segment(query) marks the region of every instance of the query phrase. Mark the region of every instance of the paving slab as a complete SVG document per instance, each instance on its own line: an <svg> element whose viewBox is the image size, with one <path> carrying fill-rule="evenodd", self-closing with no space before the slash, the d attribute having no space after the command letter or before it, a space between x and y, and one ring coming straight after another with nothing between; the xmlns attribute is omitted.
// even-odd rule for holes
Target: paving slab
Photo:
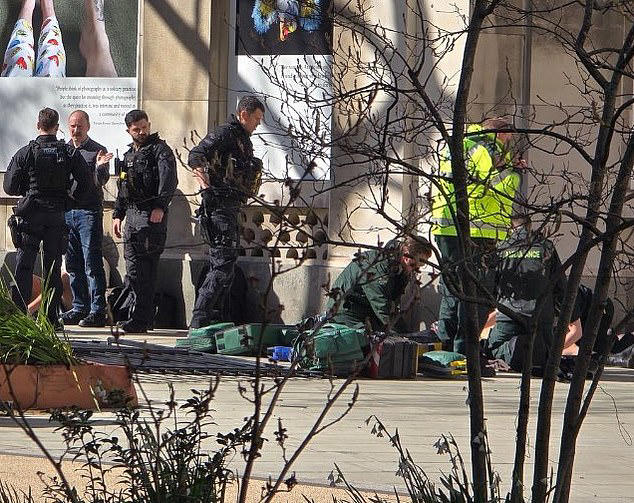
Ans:
<svg viewBox="0 0 634 503"><path fill-rule="evenodd" d="M402 492L404 485L395 474L398 464L397 454L386 439L373 436L366 421L372 414L381 419L390 431L398 430L403 444L433 480L450 469L448 457L437 454L434 444L441 434L453 434L467 459L469 440L466 379L439 380L420 378L414 381L360 380L353 384L359 387L359 401L345 417L314 439L293 468L300 482L326 485L335 463L344 471L349 481L361 488L388 491L395 487ZM579 437L571 501L634 502L634 449L632 442L634 416L633 371L628 369L607 369L605 380L596 394L587 419ZM263 452L255 467L256 476L266 478L281 468L281 453L273 439L279 417L290 434L287 447L290 451L300 443L320 412L328 395L342 380L304 379L289 381L275 410ZM487 423L494 467L501 475L503 488L508 486L512 469L519 388L519 374L507 374L483 380ZM183 401L191 395L191 389L204 389L210 381L205 377L140 375L137 383L142 415L149 415L149 406L156 407L169 398L168 384L172 385L177 400ZM214 402L215 431L228 432L252 411L252 405L239 396L238 386L248 384L248 378L222 377ZM9 418L0 418L0 430L5 441L0 448L0 454L19 455L38 455L31 441L22 434ZM550 458L555 470L567 389L567 384L557 383L554 406ZM62 441L44 414L28 414L29 420L46 446L56 455L62 454ZM529 427L529 444L534 442L537 404L541 380L532 380L532 410ZM135 339L170 345L185 332L172 331L157 335L145 335ZM114 431L111 412L102 412L95 415L106 432ZM345 410L353 387L333 408L328 417L332 419ZM72 337L106 338L110 333L94 331L72 332ZM529 483L532 470L532 454L525 465ZM243 465L237 455L232 466L239 471ZM213 441L204 446L213 449Z"/></svg>

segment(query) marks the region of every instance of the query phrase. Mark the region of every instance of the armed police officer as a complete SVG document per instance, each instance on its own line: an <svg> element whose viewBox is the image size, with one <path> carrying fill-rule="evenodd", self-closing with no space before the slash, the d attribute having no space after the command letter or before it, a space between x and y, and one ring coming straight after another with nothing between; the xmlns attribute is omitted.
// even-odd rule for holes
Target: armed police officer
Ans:
<svg viewBox="0 0 634 503"><path fill-rule="evenodd" d="M15 272L15 283L12 287L12 299L25 313L31 297L33 269L41 242L43 251L43 274L53 289L47 317L56 328L61 328L58 317L58 307L62 292L61 275L61 258L64 251L67 234L64 216L72 177L77 183L75 194L80 197L93 186L88 166L79 152L56 137L59 127L59 114L51 108L44 108L39 112L37 126L39 134L36 139L16 152L9 165L4 180L4 189L7 194L22 196L15 209L9 223L17 253Z"/></svg>
<svg viewBox="0 0 634 503"><path fill-rule="evenodd" d="M123 233L124 245L124 255L126 263L126 283L130 288L134 299L130 319L120 322L120 327L124 332L143 333L152 327L154 315L154 297L159 259L166 241L168 208L178 183L175 158L173 152L166 142L160 139L158 133L150 134L151 126L148 116L143 110L132 110L124 117L127 130L133 140L121 163L117 163L119 188L113 216L113 234L120 239L122 235L122 220L126 220Z"/></svg>
<svg viewBox="0 0 634 503"><path fill-rule="evenodd" d="M235 116L228 122L206 137L190 151L188 161L201 188L202 205L199 211L203 236L210 246L210 269L197 293L190 328L200 328L225 319L229 309L228 302L230 289L234 275L234 269L238 254L238 215L241 205L258 190L262 167L261 161L254 157L253 147L250 137L263 119L265 110L263 103L254 96L245 96L239 101Z"/></svg>
<svg viewBox="0 0 634 503"><path fill-rule="evenodd" d="M512 230L507 239L498 245L498 262L496 274L497 305L507 309L499 309L496 315L496 324L489 335L488 346L494 358L502 359L515 370L522 371L527 352L528 343L534 336L532 355L533 367L542 367L546 362L552 343L555 306L560 304L564 294L567 279L561 268L561 263L554 244L539 232L533 232L530 227L530 217L526 215L514 215L512 219Z"/></svg>
<svg viewBox="0 0 634 503"><path fill-rule="evenodd" d="M492 262L497 241L505 239L510 225L510 217L514 198L519 188L521 180L515 164L522 165L523 161L514 160L511 150L512 134L507 132L484 132L496 129L509 129L513 126L501 118L487 119L480 125L470 125L463 143L467 173L467 189L469 209L470 238L475 249L473 260L466 265L455 219L456 211L456 193L453 183L451 160L448 150L443 153L437 178L432 190L432 216L435 226L431 229L442 257L443 272L439 289L441 297L438 325L438 336L449 348L464 354L466 349L465 303L459 299L460 286L457 281L460 276L455 273L465 266L470 267L480 284L493 293L494 287ZM479 321L483 325L490 307L482 304L479 310Z"/></svg>

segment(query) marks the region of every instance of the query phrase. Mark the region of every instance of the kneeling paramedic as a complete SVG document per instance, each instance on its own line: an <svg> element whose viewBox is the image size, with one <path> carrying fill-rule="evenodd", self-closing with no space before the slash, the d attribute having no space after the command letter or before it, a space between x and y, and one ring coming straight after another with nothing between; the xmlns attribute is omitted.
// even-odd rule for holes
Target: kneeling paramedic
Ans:
<svg viewBox="0 0 634 503"><path fill-rule="evenodd" d="M432 253L431 244L423 238L410 236L402 240L393 240L387 243L383 249L365 251L359 254L355 258L338 276L331 289L332 294L327 303L327 308L332 322L346 325L352 328L359 328L367 325L377 331L390 331L405 332L400 311L400 300L409 282L423 263L429 259Z"/></svg>
<svg viewBox="0 0 634 503"><path fill-rule="evenodd" d="M561 263L554 244L540 233L530 231L530 217L522 215L517 215L512 218L512 230L507 239L498 245L498 262L496 274L496 291L499 308L496 314L496 323L489 336L488 347L494 358L502 359L516 371L522 371L529 343L534 333L532 356L532 367L544 368L552 343L555 305L560 305L565 291L566 278L561 269ZM509 311L513 316L505 312Z"/></svg>

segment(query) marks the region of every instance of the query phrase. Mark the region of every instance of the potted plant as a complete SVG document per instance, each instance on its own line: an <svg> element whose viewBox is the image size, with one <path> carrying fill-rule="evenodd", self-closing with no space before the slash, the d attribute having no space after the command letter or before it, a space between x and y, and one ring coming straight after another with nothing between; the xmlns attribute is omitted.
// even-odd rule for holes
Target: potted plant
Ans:
<svg viewBox="0 0 634 503"><path fill-rule="evenodd" d="M125 404L137 405L137 398L129 371L125 366L106 365L83 362L74 356L72 347L65 333L60 338L48 319L47 312L52 292L45 282L42 292L42 304L33 317L21 311L12 300L5 282L0 279L0 400L13 404L21 409L47 409L73 406L85 409L97 409L105 407L117 407Z"/></svg>

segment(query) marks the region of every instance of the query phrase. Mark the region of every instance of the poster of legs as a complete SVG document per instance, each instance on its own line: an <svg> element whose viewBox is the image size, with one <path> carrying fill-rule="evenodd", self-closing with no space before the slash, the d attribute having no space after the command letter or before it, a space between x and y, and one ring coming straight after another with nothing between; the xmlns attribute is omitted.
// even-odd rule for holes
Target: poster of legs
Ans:
<svg viewBox="0 0 634 503"><path fill-rule="evenodd" d="M0 124L0 170L5 170L13 153L37 135L36 124L38 111L44 107L55 108L60 114L60 139L69 139L70 135L66 129L67 117L76 109L83 109L90 115L92 136L113 151L123 149L128 140L123 121L126 112L137 106L138 0L3 0L0 4L0 53L3 57L0 75L0 99L3 104L3 120Z"/></svg>
<svg viewBox="0 0 634 503"><path fill-rule="evenodd" d="M263 98L267 109L263 123L255 132L253 141L257 156L263 159L266 176L278 179L328 180L330 176L330 148L332 108L329 98L331 94L332 50L332 24L329 16L331 0L233 0L230 23L230 54L235 55L230 59L228 108L231 113L241 95L255 94Z"/></svg>

